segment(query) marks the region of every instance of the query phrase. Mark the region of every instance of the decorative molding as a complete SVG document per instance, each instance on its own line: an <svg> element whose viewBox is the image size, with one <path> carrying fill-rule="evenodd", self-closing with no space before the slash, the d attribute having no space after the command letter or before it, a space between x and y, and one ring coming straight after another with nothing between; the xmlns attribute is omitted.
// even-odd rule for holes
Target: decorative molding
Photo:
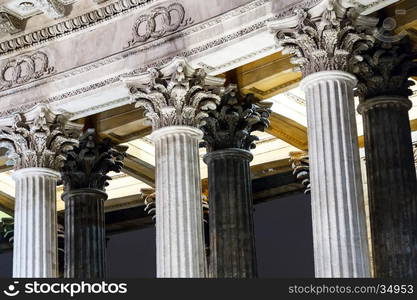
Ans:
<svg viewBox="0 0 417 300"><path fill-rule="evenodd" d="M10 125L6 126L0 127L0 146L7 149L6 155L10 160L14 162L14 170L33 167L46 168L57 170L61 168L66 158L65 153L73 149L74 145L78 144L77 136L79 135L80 125L69 122L67 116L54 114L46 105L39 105L24 114L16 114Z"/></svg>
<svg viewBox="0 0 417 300"><path fill-rule="evenodd" d="M120 77L145 72L150 68L158 68L168 63L177 56L184 57L190 57L212 48L217 47L234 40L239 39L243 36L251 34L259 30L265 29L268 20L266 19L224 36L193 48L181 51L178 53L167 56L140 67L132 71L103 80L62 94L50 97L46 99L35 99L20 106L5 110L0 111L0 117L20 112L29 109L39 103L58 103L75 96L101 88L101 87L120 82ZM77 75L104 66L140 53L165 43L170 39L177 38L188 35L218 24L227 19L256 8L272 0L259 0L251 3L243 7L239 8L238 12L233 11L201 24L195 25L186 29L164 38L153 41L144 45L140 45L123 53L95 62L55 76L56 80ZM31 83L27 85L24 89L19 88L20 91L36 87L38 88L49 81L45 80L35 84ZM15 93L15 89L9 89L0 96L6 96ZM260 55L257 51L255 55Z"/></svg>
<svg viewBox="0 0 417 300"><path fill-rule="evenodd" d="M133 9L141 7L157 0L119 0L119 1L112 3L76 17L72 19L66 20L58 23L11 39L6 41L0 42L0 55L2 55L21 49L52 40L57 38L86 28L111 19L124 13L126 13Z"/></svg>
<svg viewBox="0 0 417 300"><path fill-rule="evenodd" d="M175 2L166 7L160 6L153 9L147 14L142 15L136 20L132 30L132 39L128 43L127 48L134 46L134 45L144 43L151 39L158 39L168 34L173 33L193 23L192 18L185 18L185 10L182 4ZM140 33L141 24L146 24L144 33ZM158 26L162 29L157 30Z"/></svg>
<svg viewBox="0 0 417 300"><path fill-rule="evenodd" d="M254 104L260 101L251 94L241 95L237 90L235 86L229 86L226 91L222 96L220 105L214 110L208 113L208 117L204 118L204 125L200 127L204 134L201 146L206 147L207 152L231 148L235 148L249 150L256 147L255 142L259 138L251 133L254 131L264 131L269 125L268 119L271 111L266 103L259 103L266 105L263 107Z"/></svg>
<svg viewBox="0 0 417 300"><path fill-rule="evenodd" d="M298 22L297 26L294 28L283 30L271 28L275 35L276 41L279 48L283 49L283 54L290 54L295 56L290 60L293 64L297 65L296 70L302 72L304 77L315 72L333 70L349 71L360 59L359 54L373 46L374 40L373 35L358 31L354 21L355 11L352 9L347 9L342 17L337 17L334 1L329 1L328 7L319 18L313 18L306 10L300 9L296 10Z"/></svg>
<svg viewBox="0 0 417 300"><path fill-rule="evenodd" d="M113 172L119 173L123 166L123 161L127 147L123 146L113 147L109 139L99 141L94 129L88 129L86 133L80 138L79 145L66 153L67 157L61 172L64 185L65 192L78 189L98 189L104 191L106 186L108 186L108 180L113 179L106 174Z"/></svg>
<svg viewBox="0 0 417 300"><path fill-rule="evenodd" d="M132 100L136 102L135 107L142 107L145 111L145 116L151 120L153 130L169 126L181 125L186 126L198 127L208 115L208 111L216 109L216 105L220 103L220 96L218 95L225 80L207 75L203 69L195 69L189 65L185 58L177 57L172 60L169 64L160 69L153 68L144 73L134 76L128 76L121 78L125 82L129 90Z"/></svg>
<svg viewBox="0 0 417 300"><path fill-rule="evenodd" d="M30 82L30 81L38 79L50 74L54 71L54 67L50 66L49 60L47 54L41 51L39 51L32 54L25 54L9 60L0 67L0 91L6 89Z"/></svg>
<svg viewBox="0 0 417 300"><path fill-rule="evenodd" d="M36 4L37 7L48 16L52 18L59 18L64 16L66 12L66 7L70 1L64 0L34 0Z"/></svg>

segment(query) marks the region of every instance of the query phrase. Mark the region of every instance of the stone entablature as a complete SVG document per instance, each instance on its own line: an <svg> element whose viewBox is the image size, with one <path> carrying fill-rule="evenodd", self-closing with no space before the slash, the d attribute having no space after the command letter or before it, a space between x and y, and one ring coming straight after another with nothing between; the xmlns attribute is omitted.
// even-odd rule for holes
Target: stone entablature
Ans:
<svg viewBox="0 0 417 300"><path fill-rule="evenodd" d="M43 31L34 31L29 35L17 35L8 40L0 41L0 87L0 110L4 116L28 109L38 103L47 103L57 110L64 110L73 114L73 118L78 118L129 103L129 96L119 76L141 73L152 67L159 67L166 64L176 56L185 56L193 67L203 67L211 75L215 75L270 54L276 51L274 42L268 31L267 22L275 17L287 15L284 10L288 10L288 3L280 12L272 9L273 0L236 0L226 1L220 6L213 6L210 1L200 0L170 0L166 1L152 0L109 0L97 4L95 9L85 9L85 14L80 13L76 18L72 14L60 23L56 22ZM28 57L32 57L42 52L47 59L47 64L42 64L39 60L34 64ZM323 6L322 2L308 1L313 10ZM113 43L107 42L110 36ZM10 45L3 49L1 45ZM72 59L61 59L68 56Z"/></svg>

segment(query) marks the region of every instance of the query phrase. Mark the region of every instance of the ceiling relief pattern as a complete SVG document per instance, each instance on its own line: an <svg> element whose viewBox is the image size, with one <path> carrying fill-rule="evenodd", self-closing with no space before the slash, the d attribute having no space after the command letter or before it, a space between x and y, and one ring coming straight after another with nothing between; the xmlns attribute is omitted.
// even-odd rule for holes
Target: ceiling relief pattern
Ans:
<svg viewBox="0 0 417 300"><path fill-rule="evenodd" d="M50 65L49 60L47 54L41 51L36 52L31 54L22 55L15 58L9 60L3 64L0 68L0 91L17 86L22 84L27 83L33 80L41 78L54 72L54 67Z"/></svg>
<svg viewBox="0 0 417 300"><path fill-rule="evenodd" d="M145 42L151 39L156 39L164 36L167 34L173 33L193 23L192 17L186 18L185 10L182 4L178 3L173 3L168 6L159 6L150 11L150 13L141 15L136 21L133 27L132 32L133 38L128 43L128 47Z"/></svg>

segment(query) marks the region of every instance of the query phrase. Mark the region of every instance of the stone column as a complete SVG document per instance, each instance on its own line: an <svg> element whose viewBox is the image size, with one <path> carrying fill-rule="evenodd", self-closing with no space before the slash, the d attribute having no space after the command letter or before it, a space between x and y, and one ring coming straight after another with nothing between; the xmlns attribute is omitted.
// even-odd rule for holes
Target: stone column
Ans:
<svg viewBox="0 0 417 300"><path fill-rule="evenodd" d="M72 137L78 136L79 126L68 122L64 116L54 114L45 105L40 105L25 113L17 114L11 119L0 120L0 146L8 148L7 155L14 164L15 171L13 177L16 183L14 243L13 277L38 278L58 277L57 252L57 226L56 203L56 185L60 175L57 171L65 159L64 153L72 148L78 141Z"/></svg>
<svg viewBox="0 0 417 300"><path fill-rule="evenodd" d="M370 206L371 228L374 259L375 277L394 278L417 278L417 183L408 111L413 104L407 97L413 93L409 88L412 84L408 77L417 76L417 63L413 62L417 55L410 52L411 46L406 37L398 42L377 42L374 48L365 53L364 60L357 68L357 75L361 81L360 88L360 104L357 110L363 115L368 191Z"/></svg>
<svg viewBox="0 0 417 300"><path fill-rule="evenodd" d="M106 248L104 202L107 198L105 187L111 178L107 174L112 171L117 172L121 171L125 148L121 148L120 152L112 147L109 140L99 141L93 129L89 129L80 140L79 146L68 152L66 161L62 170L62 176L64 183L64 193L61 198L65 201L65 261L64 274L66 278L85 278L89 279L104 278L106 274Z"/></svg>
<svg viewBox="0 0 417 300"><path fill-rule="evenodd" d="M208 178L210 211L209 216L210 240L210 277L217 278L252 278L257 276L257 267L255 245L250 164L253 155L248 150L255 147L254 141L258 138L250 133L257 130L264 130L268 125L269 110L251 104L256 101L252 95L244 96L238 95L235 89L231 89L223 95L221 105L206 119L206 123L202 128L204 134L204 144L208 150L204 160L208 167Z"/></svg>
<svg viewBox="0 0 417 300"><path fill-rule="evenodd" d="M157 277L176 277L197 278L206 276L206 264L203 235L200 171L199 164L199 141L204 134L197 128L207 115L206 111L215 109L220 99L214 91L223 85L224 80L206 75L203 70L193 68L182 58L176 58L168 65L158 70L152 68L147 73L125 79L137 107L143 107L146 112L146 116L151 120L153 129L152 138L155 144L156 162L156 213L157 257Z"/></svg>
<svg viewBox="0 0 417 300"><path fill-rule="evenodd" d="M357 31L350 10L342 12L335 10L331 1L327 9L318 17L313 18L303 10L297 12L298 24L291 30L281 30L283 22L270 26L275 29L278 45L286 52L294 55L292 62L299 65L304 77L300 87L305 91L307 106L311 193L315 270L316 277L370 277L370 271L363 194L362 188L353 90L356 85L356 77L347 72L358 62L360 52L371 47L373 43L372 37Z"/></svg>

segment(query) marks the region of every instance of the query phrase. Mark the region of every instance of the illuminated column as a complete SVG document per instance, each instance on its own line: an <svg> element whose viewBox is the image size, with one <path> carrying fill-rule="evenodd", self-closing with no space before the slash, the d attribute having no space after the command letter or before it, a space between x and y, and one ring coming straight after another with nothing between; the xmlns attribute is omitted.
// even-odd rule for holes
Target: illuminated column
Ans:
<svg viewBox="0 0 417 300"><path fill-rule="evenodd" d="M13 272L13 277L22 278L51 278L58 277L57 252L57 226L56 203L56 184L61 175L57 171L65 159L65 151L72 149L73 145L77 144L77 138L79 131L79 126L68 122L66 117L52 113L46 106L40 105L25 113L17 114L12 118L0 120L0 146L8 149L7 155L14 163L15 170L13 177L16 182L16 191L15 214Z"/></svg>
<svg viewBox="0 0 417 300"><path fill-rule="evenodd" d="M376 46L364 55L364 61L357 67L357 75L360 80L361 101L358 110L363 115L364 127L365 147L373 249L375 277L394 278L416 278L417 272L417 183L408 111L413 105L408 98L412 93L409 88L412 84L408 77L417 76L417 63L413 61L416 55L410 52L411 47L407 37L398 42L378 42Z"/></svg>
<svg viewBox="0 0 417 300"><path fill-rule="evenodd" d="M61 198L65 201L65 258L64 277L69 278L104 278L106 274L106 247L104 202L107 198L105 188L111 178L106 175L110 172L121 172L125 148L119 147L120 152L112 147L109 140L99 141L93 129L89 129L80 140L79 145L67 153L67 159L61 172L64 184L64 193Z"/></svg>
<svg viewBox="0 0 417 300"><path fill-rule="evenodd" d="M130 90L132 99L136 102L136 106L145 108L146 115L152 122L153 132L151 137L155 144L156 164L156 215L157 277L174 277L197 278L206 276L206 261L204 244L199 157L199 142L203 135L198 127L207 115L206 111L215 109L220 100L216 92L223 84L224 80L206 75L202 69L194 69L182 58L176 58L168 65L158 70L152 69L144 74L124 79Z"/></svg>
<svg viewBox="0 0 417 300"><path fill-rule="evenodd" d="M255 147L254 141L258 138L250 133L257 130L264 130L268 125L269 110L253 104L255 100L253 96L241 96L237 94L236 89L232 89L223 95L221 104L206 120L206 124L202 127L207 153L204 160L208 167L209 202L210 206L209 217L210 239L210 261L209 268L210 277L217 278L252 278L257 276L257 268L253 219L253 211L250 163L253 157L249 150Z"/></svg>
<svg viewBox="0 0 417 300"><path fill-rule="evenodd" d="M370 273L363 194L362 188L353 90L356 85L356 77L347 72L356 63L359 53L373 45L372 36L357 32L353 21L349 18L351 10L338 15L331 2L321 15L313 18L310 14L302 10L297 11L297 21L293 30L284 30L285 22L271 23L271 29L275 32L278 46L294 56L292 62L299 65L304 77L300 85L306 96L307 108L311 193L315 270L316 277L369 277Z"/></svg>

